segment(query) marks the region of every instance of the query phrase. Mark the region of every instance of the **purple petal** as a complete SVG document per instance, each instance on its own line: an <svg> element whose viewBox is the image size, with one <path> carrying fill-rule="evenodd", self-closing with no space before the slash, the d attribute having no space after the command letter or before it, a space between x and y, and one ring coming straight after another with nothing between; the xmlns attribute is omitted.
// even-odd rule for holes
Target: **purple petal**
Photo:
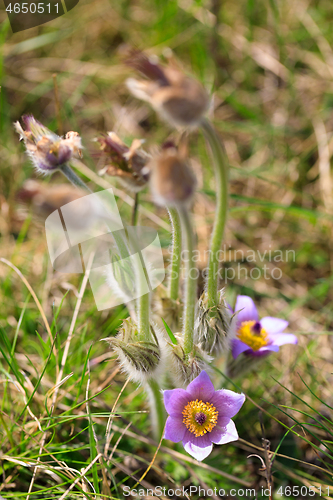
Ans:
<svg viewBox="0 0 333 500"><path fill-rule="evenodd" d="M186 430L186 426L185 426L180 418L170 417L169 415L166 422L164 438L172 441L176 443L183 440L185 433Z"/></svg>
<svg viewBox="0 0 333 500"><path fill-rule="evenodd" d="M191 456L200 461L204 460L211 452L213 448L209 434L211 433L208 433L203 436L197 437L189 431L187 430L184 437L183 441L183 445L185 449Z"/></svg>
<svg viewBox="0 0 333 500"><path fill-rule="evenodd" d="M251 356L252 357L261 357L269 355L272 352L277 352L279 351L279 347L278 346L273 344L269 344L269 345L261 347L259 350L255 351L251 349L244 354Z"/></svg>
<svg viewBox="0 0 333 500"><path fill-rule="evenodd" d="M271 334L280 333L286 329L289 323L285 320L277 318L271 317L263 317L260 322L263 329L269 334Z"/></svg>
<svg viewBox="0 0 333 500"><path fill-rule="evenodd" d="M232 355L235 360L239 355L245 351L252 350L248 345L238 339L233 339L232 344Z"/></svg>
<svg viewBox="0 0 333 500"><path fill-rule="evenodd" d="M72 156L72 150L69 146L62 144L60 144L58 154L58 164L61 165L69 161Z"/></svg>
<svg viewBox="0 0 333 500"><path fill-rule="evenodd" d="M210 379L208 375L205 371L202 371L187 387L186 391L194 400L197 399L205 401L209 401L209 400L213 395L215 391L214 386Z"/></svg>
<svg viewBox="0 0 333 500"><path fill-rule="evenodd" d="M221 445L221 444L225 444L230 442L238 440L238 434L234 423L231 419L229 421L225 427L216 426L211 432L210 434L210 438L213 443Z"/></svg>
<svg viewBox="0 0 333 500"><path fill-rule="evenodd" d="M252 352L259 353L263 353L269 351L278 352L279 350L279 349L278 345L270 344L266 345L268 346L264 346L257 350Z"/></svg>
<svg viewBox="0 0 333 500"><path fill-rule="evenodd" d="M178 416L182 415L182 412L187 403L192 399L187 392L183 389L174 389L172 390L165 390L163 394L164 398L164 402L167 413L172 416Z"/></svg>
<svg viewBox="0 0 333 500"><path fill-rule="evenodd" d="M285 344L297 344L298 340L296 336L292 334L282 333L276 333L278 334L270 335L270 339L275 346L281 346Z"/></svg>
<svg viewBox="0 0 333 500"><path fill-rule="evenodd" d="M236 300L235 311L237 314L236 319L237 317L237 324L240 324L241 322L254 320L257 321L259 320L259 316L255 305L252 299L247 296L239 295Z"/></svg>
<svg viewBox="0 0 333 500"><path fill-rule="evenodd" d="M242 406L245 400L245 395L236 393L230 390L221 389L215 392L209 403L213 404L219 413L219 418L231 418L237 414ZM218 425L221 425L220 421Z"/></svg>

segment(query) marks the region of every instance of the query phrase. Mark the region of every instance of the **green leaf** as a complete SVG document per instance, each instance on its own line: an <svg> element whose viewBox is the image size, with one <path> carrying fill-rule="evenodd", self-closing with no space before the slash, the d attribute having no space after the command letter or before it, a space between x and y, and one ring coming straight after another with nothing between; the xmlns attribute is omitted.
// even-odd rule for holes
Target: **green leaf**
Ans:
<svg viewBox="0 0 333 500"><path fill-rule="evenodd" d="M178 343L177 339L175 337L170 328L164 320L165 319L161 318L162 320L167 333L168 334L171 341L174 345L177 345Z"/></svg>

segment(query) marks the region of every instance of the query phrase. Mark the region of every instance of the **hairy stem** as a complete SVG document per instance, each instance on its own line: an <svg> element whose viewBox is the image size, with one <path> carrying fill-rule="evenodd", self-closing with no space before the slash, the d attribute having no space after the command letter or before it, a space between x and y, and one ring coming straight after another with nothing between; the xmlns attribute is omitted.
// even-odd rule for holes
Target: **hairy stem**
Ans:
<svg viewBox="0 0 333 500"><path fill-rule="evenodd" d="M208 120L204 119L202 122L202 129L211 149L214 162L216 185L216 198L217 202L213 229L211 238L208 269L207 288L208 308L215 308L218 303L218 282L219 260L219 252L221 248L226 220L228 205L228 160L218 136L214 128Z"/></svg>
<svg viewBox="0 0 333 500"><path fill-rule="evenodd" d="M60 170L67 179L75 186L85 190L89 192L89 193L93 193L90 189L72 169L69 165L65 164L59 168Z"/></svg>
<svg viewBox="0 0 333 500"><path fill-rule="evenodd" d="M160 387L157 381L151 378L148 383L149 388L148 389L150 400L152 419L153 430L155 439L159 441L162 435L164 429L166 418L165 410L163 402L163 398Z"/></svg>
<svg viewBox="0 0 333 500"><path fill-rule="evenodd" d="M185 208L179 208L179 214L182 226L182 230L184 235L184 245L187 255L185 266L185 295L184 302L183 325L184 347L185 356L188 356L193 350L193 341L194 329L195 311L197 287L196 264L194 258L194 236L189 211Z"/></svg>
<svg viewBox="0 0 333 500"><path fill-rule="evenodd" d="M172 226L172 249L171 260L170 273L168 287L168 293L170 298L174 300L178 299L179 290L180 270L181 247L182 243L182 239L181 224L178 212L175 208L169 208L168 211L170 219Z"/></svg>
<svg viewBox="0 0 333 500"><path fill-rule="evenodd" d="M149 315L150 317L150 294L146 293L137 299L137 323L139 339L137 340L144 341L151 341L150 324Z"/></svg>
<svg viewBox="0 0 333 500"><path fill-rule="evenodd" d="M67 179L75 186L85 190L90 193L94 193L81 179L72 169L69 165L65 164L60 167L60 170ZM119 251L121 258L124 259L129 256L129 252L125 242L120 233L116 231L117 232L113 232L113 237L115 241Z"/></svg>

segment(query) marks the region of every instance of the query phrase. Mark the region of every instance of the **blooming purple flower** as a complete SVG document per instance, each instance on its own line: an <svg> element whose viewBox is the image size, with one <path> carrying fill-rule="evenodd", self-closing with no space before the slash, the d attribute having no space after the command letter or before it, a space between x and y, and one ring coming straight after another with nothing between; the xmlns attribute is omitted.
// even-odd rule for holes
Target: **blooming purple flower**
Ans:
<svg viewBox="0 0 333 500"><path fill-rule="evenodd" d="M185 389L164 390L164 404L169 415L167 419L164 438L176 442L182 441L185 450L192 456L200 461L206 458L212 452L213 444L225 444L238 439L238 434L234 422L230 419L237 414L244 402L245 398L244 394L239 394L224 389L215 391L214 387L207 373L203 370Z"/></svg>
<svg viewBox="0 0 333 500"><path fill-rule="evenodd" d="M235 306L236 318L236 338L232 342L232 354L235 359L242 353L256 357L266 355L270 353L279 351L279 346L286 344L297 344L298 341L296 336L292 334L282 333L288 325L288 321L272 317L265 317L260 320L256 307L252 299L248 296L238 295Z"/></svg>
<svg viewBox="0 0 333 500"><path fill-rule="evenodd" d="M48 129L31 115L22 117L25 127L24 131L19 121L14 124L16 130L20 136L20 140L24 141L28 155L38 171L45 174L52 172L68 162L74 156L78 156L82 148L81 140L77 132L67 132L65 139L60 137Z"/></svg>

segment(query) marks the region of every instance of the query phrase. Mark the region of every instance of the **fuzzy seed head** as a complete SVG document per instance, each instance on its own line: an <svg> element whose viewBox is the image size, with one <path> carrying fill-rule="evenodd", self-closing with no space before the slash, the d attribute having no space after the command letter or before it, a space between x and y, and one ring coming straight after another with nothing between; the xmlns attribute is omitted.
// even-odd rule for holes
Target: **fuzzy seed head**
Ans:
<svg viewBox="0 0 333 500"><path fill-rule="evenodd" d="M196 178L187 160L173 145L162 150L161 153L151 160L148 166L150 170L150 184L153 196L156 203L161 206L178 207L188 204L191 200L195 191L196 185Z"/></svg>
<svg viewBox="0 0 333 500"><path fill-rule="evenodd" d="M20 140L24 141L28 155L38 172L44 174L49 174L53 172L70 161L72 158L81 154L82 146L79 134L75 132L69 132L64 139L48 129L31 115L22 117L25 127L25 131L19 122L14 123L15 129L20 136Z"/></svg>
<svg viewBox="0 0 333 500"><path fill-rule="evenodd" d="M211 362L212 358L205 353L198 345L195 345L193 353L186 358L183 347L183 340L180 334L174 334L179 344L175 345L168 344L169 356L172 368L170 374L176 387L185 387L200 374L202 370L210 371L208 364Z"/></svg>
<svg viewBox="0 0 333 500"><path fill-rule="evenodd" d="M151 58L139 51L132 51L127 59L127 64L143 74L148 80L137 80L130 77L126 82L129 90L134 96L142 100L149 102L162 118L172 126L177 128L197 126L209 107L209 97L202 85L195 79L186 75L180 68L174 64L170 64L164 67Z"/></svg>
<svg viewBox="0 0 333 500"><path fill-rule="evenodd" d="M106 339L118 356L123 369L131 379L136 382L143 383L147 382L151 378L160 377L163 369L163 362L162 347L164 344L158 332L151 336L151 341L146 341L138 340L138 331L136 326L132 319L128 318L123 323L116 337L111 337Z"/></svg>

